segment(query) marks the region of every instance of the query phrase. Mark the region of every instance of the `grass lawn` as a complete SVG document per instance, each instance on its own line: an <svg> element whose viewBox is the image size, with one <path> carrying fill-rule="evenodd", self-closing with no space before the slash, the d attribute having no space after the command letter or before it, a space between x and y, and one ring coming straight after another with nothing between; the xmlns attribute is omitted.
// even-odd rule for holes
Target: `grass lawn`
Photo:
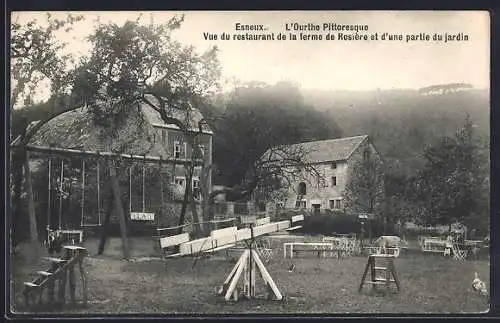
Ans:
<svg viewBox="0 0 500 323"><path fill-rule="evenodd" d="M84 261L88 279L89 301L87 307L67 305L64 309L51 309L52 313L90 314L95 313L107 314L154 313L161 314L184 313L216 314L223 313L274 313L278 314L311 313L471 313L486 312L489 308L488 301L472 290L473 273L477 272L482 280L489 286L489 260L459 262L439 255L425 254L412 250L394 261L403 289L398 293L391 293L385 296L375 292L367 284L359 294L358 289L366 262L368 257L326 258L317 258L314 252L304 253L293 259L296 267L292 273L287 271L292 260L283 258L282 244L285 240L275 240L273 256L267 268L284 297L282 301L264 300L264 288L257 284L257 295L261 294L262 299L249 301L227 302L222 297L215 294L216 288L222 284L234 264L221 255L209 259L199 258L193 268L194 258L185 258L128 262L120 259L121 251L119 239L111 239L104 256L96 256L97 240L88 240L87 246L91 255ZM21 248L20 252L12 258L12 312L25 313L35 311L24 307L22 295L23 281L30 281L33 271L46 269L46 264L39 258L44 255L31 248ZM133 245L136 255L151 256L152 240L134 238Z"/></svg>

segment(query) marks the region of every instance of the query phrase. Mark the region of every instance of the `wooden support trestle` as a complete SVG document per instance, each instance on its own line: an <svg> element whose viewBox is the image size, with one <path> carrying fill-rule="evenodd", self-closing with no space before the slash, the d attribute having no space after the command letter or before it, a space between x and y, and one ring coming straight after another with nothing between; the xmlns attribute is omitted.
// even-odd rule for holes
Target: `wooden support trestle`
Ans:
<svg viewBox="0 0 500 323"><path fill-rule="evenodd" d="M359 288L360 293L364 284L371 284L373 289L376 289L376 286L385 286L384 294L389 291L391 283L395 284L399 293L400 289L400 282L396 270L394 263L394 256L387 254L375 255L370 255L367 262ZM384 266L376 266L376 259L380 261L384 260ZM369 270L371 273L371 281L365 281ZM378 277L377 272L381 272L385 275L382 277Z"/></svg>
<svg viewBox="0 0 500 323"><path fill-rule="evenodd" d="M225 300L228 301L232 298L237 301L239 297L240 290L237 286L243 272L243 292L244 296L250 299L256 297L256 270L258 270L266 285L269 293L268 296L277 300L281 300L284 298L264 265L257 252L249 246L243 252L241 256L221 287L218 292L219 295L224 295Z"/></svg>
<svg viewBox="0 0 500 323"><path fill-rule="evenodd" d="M56 301L62 304L66 302L65 296L67 288L66 284L69 279L69 288L71 303L76 303L76 280L75 267L78 267L80 274L83 300L83 304L87 304L87 283L84 269L83 268L83 260L87 255L87 250L82 247L72 245L62 247L65 251L63 258L44 257L51 265L49 269L45 270L40 270L36 272L37 277L31 282L24 282L24 289L23 293L25 298L26 306L30 305L31 300L36 301L37 297L39 305L43 302L42 298L45 290L47 290L48 302L53 303ZM54 292L57 288L57 294Z"/></svg>

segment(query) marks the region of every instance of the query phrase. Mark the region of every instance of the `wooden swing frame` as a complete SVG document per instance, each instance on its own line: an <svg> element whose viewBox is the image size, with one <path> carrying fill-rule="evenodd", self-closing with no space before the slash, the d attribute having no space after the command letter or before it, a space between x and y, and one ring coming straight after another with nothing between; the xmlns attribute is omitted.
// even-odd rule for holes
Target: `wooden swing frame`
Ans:
<svg viewBox="0 0 500 323"><path fill-rule="evenodd" d="M37 229L34 198L32 186L30 166L29 163L31 153L38 153L58 156L79 157L85 158L90 157L97 157L99 161L101 158L107 161L110 178L112 200L120 221L120 230L122 239L123 253L123 257L126 259L130 258L130 251L126 229L126 219L121 200L121 192L117 176L117 171L113 161L118 158L130 160L133 160L163 164L173 164L190 165L193 163L190 159L172 158L164 158L156 156L144 155L123 154L108 152L91 151L30 145L25 145L26 153L26 157L24 165L26 186L28 198L28 211L30 219L30 230L32 237L36 236ZM103 251L106 237L106 226L109 221L111 214L111 209L110 207L104 220L99 251ZM194 161L194 165L202 165L203 161L199 159Z"/></svg>

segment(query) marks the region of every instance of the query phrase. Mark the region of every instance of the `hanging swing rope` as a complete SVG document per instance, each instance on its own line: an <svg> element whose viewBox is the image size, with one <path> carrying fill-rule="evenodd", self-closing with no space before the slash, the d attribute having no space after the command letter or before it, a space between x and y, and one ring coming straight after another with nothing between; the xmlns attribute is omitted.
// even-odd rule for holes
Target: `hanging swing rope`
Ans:
<svg viewBox="0 0 500 323"><path fill-rule="evenodd" d="M100 200L100 161L98 158L96 167L97 169L97 201L98 221L98 225L101 226L101 219Z"/></svg>
<svg viewBox="0 0 500 323"><path fill-rule="evenodd" d="M160 162L159 166L159 173L160 181L161 205L161 209L163 209L164 205L164 195L163 178L163 168L161 163L162 162ZM160 160L161 161L161 156L160 155Z"/></svg>
<svg viewBox="0 0 500 323"><path fill-rule="evenodd" d="M146 161L144 158L144 161L142 169L142 211L144 214L145 210L145 171L146 167L145 166ZM146 156L147 155L143 156L146 157Z"/></svg>
<svg viewBox="0 0 500 323"><path fill-rule="evenodd" d="M86 160L82 159L82 173L81 196L81 222L80 224L82 228L84 225L84 211L85 203L84 205L85 197L85 161Z"/></svg>
<svg viewBox="0 0 500 323"><path fill-rule="evenodd" d="M63 195L65 195L64 188L64 159L61 159L61 168L59 180L60 180L59 187L59 207L58 224L57 229L53 230L50 226L51 226L50 220L51 214L50 206L51 200L51 196L50 192L51 188L51 159L49 159L49 181L48 185L49 191L49 205L47 209L48 217L48 221L47 227L48 235L49 253L52 253L53 251L60 252L57 251L64 241L72 242L73 244L77 242L82 244L83 240L83 230L73 230L67 229L68 224L66 220L65 230L62 227L63 199ZM68 198L71 190L71 173L70 178L68 196Z"/></svg>
<svg viewBox="0 0 500 323"><path fill-rule="evenodd" d="M132 212L132 172L133 164L131 164L129 168L129 214L133 213Z"/></svg>
<svg viewBox="0 0 500 323"><path fill-rule="evenodd" d="M154 221L154 213L146 212L145 207L145 181L146 173L145 169L146 163L146 156L144 156L144 161L142 167L142 212L133 212L132 209L132 165L129 169L129 212L131 220L150 221Z"/></svg>
<svg viewBox="0 0 500 323"><path fill-rule="evenodd" d="M51 231L50 230L51 210L51 159L49 159L48 164L48 195L47 214L47 232Z"/></svg>
<svg viewBox="0 0 500 323"><path fill-rule="evenodd" d="M59 192L59 210L58 229L61 230L62 228L61 224L62 222L62 204L63 190L64 170L64 160L61 160L61 166Z"/></svg>
<svg viewBox="0 0 500 323"><path fill-rule="evenodd" d="M85 177L87 173L86 168L86 164L84 159L82 159L82 167L81 190L81 203L80 201L81 207L81 221L80 226L81 228L88 227L92 227L101 226L101 219L100 196L100 164L98 159L96 166L97 178L97 185L96 189L97 193L97 209L98 223L85 223L85 186L86 184ZM95 214L91 217L94 218Z"/></svg>

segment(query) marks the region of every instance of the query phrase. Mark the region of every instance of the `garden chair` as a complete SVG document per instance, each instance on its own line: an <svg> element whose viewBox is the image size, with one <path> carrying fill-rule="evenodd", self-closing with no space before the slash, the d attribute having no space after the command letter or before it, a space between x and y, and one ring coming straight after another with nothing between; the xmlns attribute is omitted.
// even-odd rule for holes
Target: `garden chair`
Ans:
<svg viewBox="0 0 500 323"><path fill-rule="evenodd" d="M270 260L273 254L273 249L271 248L271 244L268 238L261 238L256 241L256 250L264 262L268 263Z"/></svg>
<svg viewBox="0 0 500 323"><path fill-rule="evenodd" d="M461 250L458 245L459 244L453 243L451 245L454 259L455 259L461 262L465 261L465 260L467 256L467 250Z"/></svg>

